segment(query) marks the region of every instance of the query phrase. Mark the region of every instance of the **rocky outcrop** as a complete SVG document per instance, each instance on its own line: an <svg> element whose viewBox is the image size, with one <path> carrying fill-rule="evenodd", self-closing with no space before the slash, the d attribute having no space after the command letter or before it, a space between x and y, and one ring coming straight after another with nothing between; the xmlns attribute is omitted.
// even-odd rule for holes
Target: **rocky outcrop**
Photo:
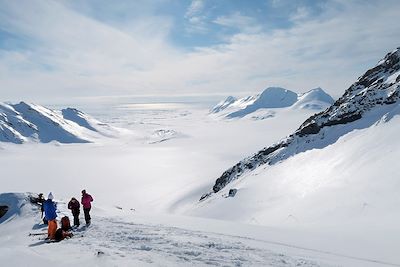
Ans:
<svg viewBox="0 0 400 267"><path fill-rule="evenodd" d="M9 206L0 206L0 218L4 216L7 212L9 208L7 207Z"/></svg>
<svg viewBox="0 0 400 267"><path fill-rule="evenodd" d="M400 48L397 49L388 54L373 68L369 70L363 75L352 85L346 90L343 96L327 109L310 117L292 134L277 143L263 149L254 155L243 160L227 170L217 179L211 191L204 194L200 200L203 200L222 189L228 184L234 180L264 164L274 164L298 153L323 146L321 140L330 136L330 142L335 142L340 136L354 129L351 125L362 118L365 113L372 110L378 110L383 106L397 104L399 99L400 83ZM349 125L340 131L329 131L330 128L342 125ZM324 142L325 145L329 145L329 142Z"/></svg>

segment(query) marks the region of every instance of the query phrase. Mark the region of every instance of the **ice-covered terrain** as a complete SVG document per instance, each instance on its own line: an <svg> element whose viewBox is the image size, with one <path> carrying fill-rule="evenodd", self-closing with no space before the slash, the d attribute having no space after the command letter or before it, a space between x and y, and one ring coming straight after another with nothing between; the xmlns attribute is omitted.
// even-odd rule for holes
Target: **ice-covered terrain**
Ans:
<svg viewBox="0 0 400 267"><path fill-rule="evenodd" d="M263 119L273 117L274 113L270 109L286 108L290 107L294 109L310 109L318 111L324 110L334 102L333 98L326 93L320 88L316 88L302 94L298 94L284 88L278 87L269 87L260 94L254 96L250 96L238 99L234 97L230 96L216 105L210 110L210 114L215 117L231 119L236 118L242 118L250 115L251 113L253 119ZM259 114L261 113L268 114L263 116Z"/></svg>

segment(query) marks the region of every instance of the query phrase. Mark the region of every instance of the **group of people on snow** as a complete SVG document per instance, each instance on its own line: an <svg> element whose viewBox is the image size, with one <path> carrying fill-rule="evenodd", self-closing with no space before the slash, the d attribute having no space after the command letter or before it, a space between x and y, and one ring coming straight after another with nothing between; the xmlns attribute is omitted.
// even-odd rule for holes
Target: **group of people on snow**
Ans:
<svg viewBox="0 0 400 267"><path fill-rule="evenodd" d="M70 237L73 235L69 231L72 229L70 225L69 218L65 215L61 220L61 228L58 229L56 218L57 218L57 204L53 200L54 198L52 193L50 192L48 196L47 200L44 199L43 194L39 194L37 199L35 199L35 203L41 205L41 210L44 223L48 225L48 239L60 241L66 237ZM82 197L80 202L74 197L72 197L68 204L68 209L70 209L74 218L74 226L78 227L80 224L79 220L80 208L81 203L83 208L85 221L87 226L90 225L91 221L90 213L91 207L91 203L93 200L92 196L85 191L87 190L82 190Z"/></svg>

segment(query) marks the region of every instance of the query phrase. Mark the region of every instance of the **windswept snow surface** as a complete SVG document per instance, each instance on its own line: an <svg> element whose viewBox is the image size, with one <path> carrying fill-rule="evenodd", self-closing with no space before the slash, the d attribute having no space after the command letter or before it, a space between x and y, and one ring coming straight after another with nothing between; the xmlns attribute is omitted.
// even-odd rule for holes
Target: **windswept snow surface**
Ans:
<svg viewBox="0 0 400 267"><path fill-rule="evenodd" d="M199 266L335 266L339 265L360 266L375 266L380 264L364 259L359 259L286 243L274 241L283 232L265 228L237 225L226 222L177 216L173 217L164 215L155 216L130 210L96 208L93 210L92 223L89 227L83 226L73 230L74 237L57 243L45 243L43 235L28 236L32 233L46 233L46 227L40 223L39 208L28 202L28 194L18 194L9 193L0 195L0 203L9 205L12 211L12 216L8 216L0 225L0 253L2 262L7 262L7 266L41 266L49 264L60 266L82 265L91 266L186 266L190 265ZM57 204L59 217L70 214L66 207L66 200L58 199ZM294 236L299 238L298 234L294 232Z"/></svg>

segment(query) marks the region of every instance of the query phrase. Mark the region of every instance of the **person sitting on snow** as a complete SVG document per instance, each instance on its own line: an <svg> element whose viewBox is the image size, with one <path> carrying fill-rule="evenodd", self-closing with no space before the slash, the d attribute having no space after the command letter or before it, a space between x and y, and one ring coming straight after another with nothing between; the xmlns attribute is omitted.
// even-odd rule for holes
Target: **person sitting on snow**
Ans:
<svg viewBox="0 0 400 267"><path fill-rule="evenodd" d="M59 242L60 241L66 238L70 238L74 235L71 232L63 230L64 229L60 228L56 230L55 235L55 241Z"/></svg>
<svg viewBox="0 0 400 267"><path fill-rule="evenodd" d="M56 217L57 219L56 208L56 204L53 200L53 196L51 192L50 192L46 201L44 201L43 206L44 211L45 215L45 218L48 222L48 239L52 240L55 239L55 234L57 230L57 224Z"/></svg>

